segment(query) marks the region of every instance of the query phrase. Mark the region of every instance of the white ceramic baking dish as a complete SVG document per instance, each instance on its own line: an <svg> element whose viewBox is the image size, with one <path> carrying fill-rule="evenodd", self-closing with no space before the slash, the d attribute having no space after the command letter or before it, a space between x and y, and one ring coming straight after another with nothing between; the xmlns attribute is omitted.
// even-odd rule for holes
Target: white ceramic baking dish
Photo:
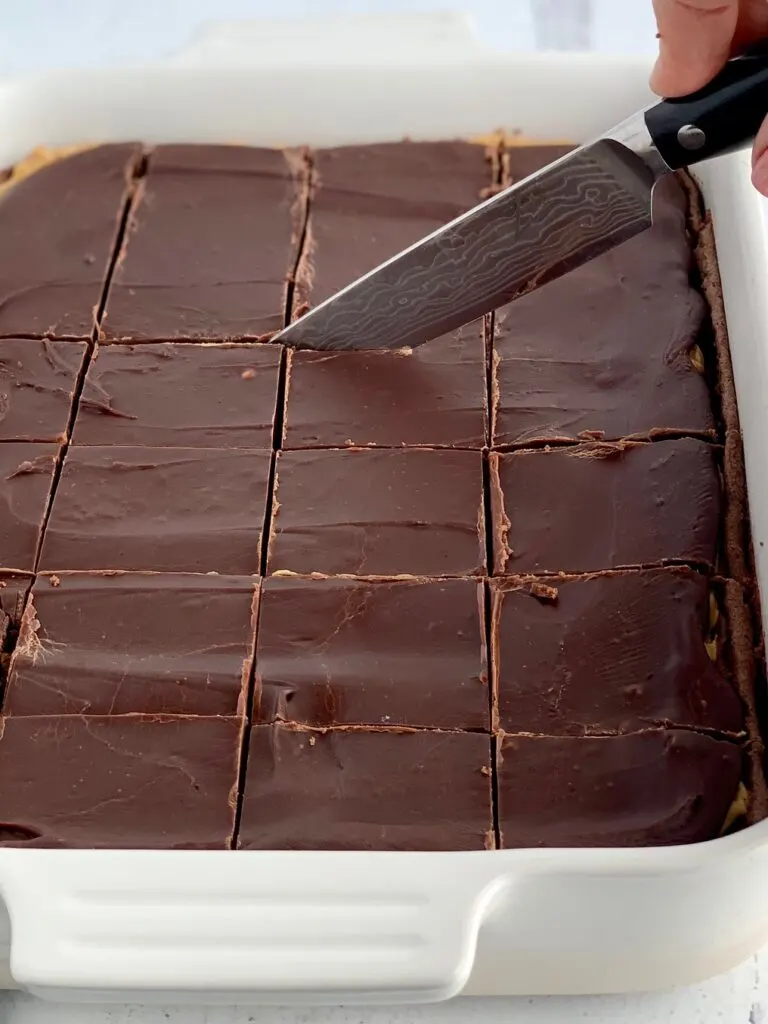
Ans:
<svg viewBox="0 0 768 1024"><path fill-rule="evenodd" d="M632 850L532 850L451 854L124 852L0 850L0 959L5 958L6 983L59 999L203 1001L353 1002L438 1000L458 994L583 993L636 990L692 982L735 965L768 940L768 820L737 834L692 847ZM167 64L124 70L45 74L0 84L0 165L7 165L37 145L127 139L326 145L391 139L469 136L503 127L544 139L586 139L648 102L646 63L587 56L519 57L484 51L454 18L428 18L221 26ZM700 183L714 218L744 439L760 583L768 582L768 477L763 441L768 429L768 251L760 202L748 183L747 157L737 155L701 169Z"/></svg>

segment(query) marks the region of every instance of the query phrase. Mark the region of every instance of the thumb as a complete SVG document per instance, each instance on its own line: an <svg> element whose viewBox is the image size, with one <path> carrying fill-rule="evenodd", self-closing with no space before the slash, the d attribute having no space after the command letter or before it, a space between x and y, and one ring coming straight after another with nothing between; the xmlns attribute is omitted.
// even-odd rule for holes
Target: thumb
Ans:
<svg viewBox="0 0 768 1024"><path fill-rule="evenodd" d="M651 77L651 86L657 94L668 97L682 96L695 91L708 83L727 61L738 22L739 6L738 0L654 0L653 4L658 27L660 53Z"/></svg>

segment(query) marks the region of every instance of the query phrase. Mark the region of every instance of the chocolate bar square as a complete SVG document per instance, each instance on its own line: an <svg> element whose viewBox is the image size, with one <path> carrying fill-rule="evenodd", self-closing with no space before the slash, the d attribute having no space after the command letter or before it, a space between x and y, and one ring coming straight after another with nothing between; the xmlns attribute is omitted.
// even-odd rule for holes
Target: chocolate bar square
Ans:
<svg viewBox="0 0 768 1024"><path fill-rule="evenodd" d="M257 600L256 580L228 576L106 572L39 575L30 596L6 684L4 713L15 715L117 715L138 713L235 717L244 714L253 655Z"/></svg>
<svg viewBox="0 0 768 1024"><path fill-rule="evenodd" d="M346 450L283 452L278 457L276 472L276 495L268 564L269 573L346 574L361 576L456 576L480 574L485 569L485 545L482 494L482 466L480 452L408 449L388 450Z"/></svg>
<svg viewBox="0 0 768 1024"><path fill-rule="evenodd" d="M481 448L486 444L487 420L485 344L481 320L460 330L414 350L330 353L297 351L290 354L283 447L289 449L378 446L383 447L418 446Z"/></svg>
<svg viewBox="0 0 768 1024"><path fill-rule="evenodd" d="M739 696L720 661L717 647L720 612L708 578L685 567L543 580L527 579L494 580L492 584L491 648L500 727L506 731L555 734L631 732L657 725L672 725L736 733L744 730L744 713Z"/></svg>
<svg viewBox="0 0 768 1024"><path fill-rule="evenodd" d="M80 402L73 437L75 444L108 445L176 446L210 448L271 448L276 409L281 348L267 345L191 344L99 345L90 364Z"/></svg>
<svg viewBox="0 0 768 1024"><path fill-rule="evenodd" d="M261 722L282 721L320 727L341 725L416 726L449 729L488 729L490 723L484 627L484 591L481 583L470 580L389 583L346 579L309 580L274 576L263 583L257 655L255 717Z"/></svg>
<svg viewBox="0 0 768 1024"><path fill-rule="evenodd" d="M283 327L288 285L297 258L302 215L302 157L275 150L233 146L204 146L171 145L159 147L149 155L147 175L142 179L106 305L101 336L111 341L226 340L258 339Z"/></svg>
<svg viewBox="0 0 768 1024"><path fill-rule="evenodd" d="M49 501L59 450L58 445L15 442L0 444L0 562L0 568L28 572L33 571Z"/></svg>
<svg viewBox="0 0 768 1024"><path fill-rule="evenodd" d="M242 726L241 719L128 715L97 717L68 715L51 717L13 717L0 720L0 845L35 847L163 849L228 849L233 834Z"/></svg>
<svg viewBox="0 0 768 1024"><path fill-rule="evenodd" d="M485 734L424 731L401 732L393 731L335 730L316 732L279 725L252 728L238 845L240 849L427 850L477 850L494 846L491 802L490 738Z"/></svg>
<svg viewBox="0 0 768 1024"><path fill-rule="evenodd" d="M87 348L86 343L61 341L20 339L1 339L0 344L0 441L63 442L66 438L74 397Z"/></svg>
<svg viewBox="0 0 768 1024"><path fill-rule="evenodd" d="M40 568L47 571L113 569L177 572L213 572L236 575L259 573L261 543L272 453L265 451L180 448L71 447L59 482L42 549Z"/></svg>
<svg viewBox="0 0 768 1024"><path fill-rule="evenodd" d="M687 201L678 183L671 177L654 197L654 225L650 230L495 313L492 387L493 443L495 447L578 440L605 440L686 433L715 437L716 431L700 340L706 313L704 300L691 284L691 250L686 234Z"/></svg>
<svg viewBox="0 0 768 1024"><path fill-rule="evenodd" d="M737 744L692 731L654 729L627 735L584 738L506 735L499 741L497 760L499 826L503 847L612 847L687 844L710 839L720 834L736 796L744 764L743 749Z"/></svg>
<svg viewBox="0 0 768 1024"><path fill-rule="evenodd" d="M54 152L38 151L0 186L0 335L44 335L61 338L91 338L123 215L142 148L134 143L91 147L63 158Z"/></svg>
<svg viewBox="0 0 768 1024"><path fill-rule="evenodd" d="M505 455L490 455L495 563L496 574L582 572L680 562L712 567L716 559L721 505L717 449L696 439L683 438L643 444L590 444L546 450L523 450Z"/></svg>

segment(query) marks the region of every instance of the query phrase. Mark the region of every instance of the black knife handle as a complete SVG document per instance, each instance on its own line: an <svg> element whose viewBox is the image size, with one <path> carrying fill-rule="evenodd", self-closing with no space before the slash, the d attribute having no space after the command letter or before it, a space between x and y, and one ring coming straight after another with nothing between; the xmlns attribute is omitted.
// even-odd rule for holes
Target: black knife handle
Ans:
<svg viewBox="0 0 768 1024"><path fill-rule="evenodd" d="M646 126L659 153L670 168L674 170L741 148L752 141L768 111L768 48L763 44L744 55L730 60L714 80L696 93L677 99L666 99L645 112Z"/></svg>

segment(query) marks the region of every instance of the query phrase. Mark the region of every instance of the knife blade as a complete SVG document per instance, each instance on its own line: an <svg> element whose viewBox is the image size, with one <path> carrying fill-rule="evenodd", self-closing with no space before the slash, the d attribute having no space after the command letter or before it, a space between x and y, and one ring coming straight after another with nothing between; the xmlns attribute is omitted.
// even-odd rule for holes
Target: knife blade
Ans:
<svg viewBox="0 0 768 1024"><path fill-rule="evenodd" d="M578 267L651 226L652 190L663 175L750 143L768 109L768 54L759 52L732 59L710 85L690 96L662 102L627 119L600 139L579 148L531 176L502 191L358 279L284 328L272 340L299 348L331 351L413 348L461 326Z"/></svg>

